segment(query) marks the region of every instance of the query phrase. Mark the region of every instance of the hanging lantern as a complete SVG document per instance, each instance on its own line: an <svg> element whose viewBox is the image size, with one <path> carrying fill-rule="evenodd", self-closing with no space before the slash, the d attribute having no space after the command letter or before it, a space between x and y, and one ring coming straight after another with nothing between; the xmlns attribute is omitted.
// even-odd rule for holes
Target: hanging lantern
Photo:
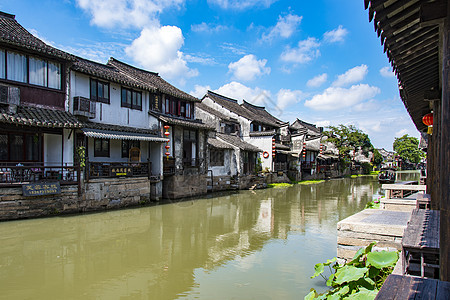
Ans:
<svg viewBox="0 0 450 300"><path fill-rule="evenodd" d="M422 120L424 124L428 127L427 134L432 134L433 126L433 113L429 113L424 116L423 116Z"/></svg>
<svg viewBox="0 0 450 300"><path fill-rule="evenodd" d="M165 149L166 149L165 155L166 155L168 161L170 155L169 148L170 150L170 146L169 144L170 140L169 139L166 143ZM165 129L164 136L165 134L166 138L168 138L170 134L169 130L170 126L169 125L165 125L164 128Z"/></svg>
<svg viewBox="0 0 450 300"><path fill-rule="evenodd" d="M323 146L324 145L320 144L320 154L323 154Z"/></svg>

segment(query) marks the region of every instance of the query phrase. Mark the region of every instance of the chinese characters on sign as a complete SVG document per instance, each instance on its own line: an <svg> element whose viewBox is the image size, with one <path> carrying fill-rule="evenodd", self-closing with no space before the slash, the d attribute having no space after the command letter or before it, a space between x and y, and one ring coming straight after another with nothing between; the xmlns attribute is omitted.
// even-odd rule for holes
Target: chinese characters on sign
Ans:
<svg viewBox="0 0 450 300"><path fill-rule="evenodd" d="M56 194L60 194L61 192L60 183L58 182L44 182L40 183L34 183L26 184L22 185L23 195L24 196L39 196Z"/></svg>
<svg viewBox="0 0 450 300"><path fill-rule="evenodd" d="M111 167L111 176L131 176L132 174L132 169L128 167Z"/></svg>

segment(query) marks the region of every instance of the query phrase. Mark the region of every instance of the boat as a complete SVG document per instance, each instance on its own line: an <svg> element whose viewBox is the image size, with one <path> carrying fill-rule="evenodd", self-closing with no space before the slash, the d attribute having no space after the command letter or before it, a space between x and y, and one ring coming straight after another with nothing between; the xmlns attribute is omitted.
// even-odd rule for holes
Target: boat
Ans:
<svg viewBox="0 0 450 300"><path fill-rule="evenodd" d="M388 184L396 182L395 181L396 175L394 170L392 169L384 169L386 170L381 170L381 173L379 173L378 178L379 183L384 183Z"/></svg>

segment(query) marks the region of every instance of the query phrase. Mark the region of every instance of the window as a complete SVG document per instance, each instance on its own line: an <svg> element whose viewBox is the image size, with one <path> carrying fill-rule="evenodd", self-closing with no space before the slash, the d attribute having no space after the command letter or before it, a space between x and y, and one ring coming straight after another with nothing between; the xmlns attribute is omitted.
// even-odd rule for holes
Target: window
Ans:
<svg viewBox="0 0 450 300"><path fill-rule="evenodd" d="M108 104L110 103L109 96L109 84L106 82L99 81L91 78L90 83L90 99Z"/></svg>
<svg viewBox="0 0 450 300"><path fill-rule="evenodd" d="M142 96L141 92L138 92L130 89L124 88L122 88L121 105L123 107L129 107L127 108L142 110Z"/></svg>
<svg viewBox="0 0 450 300"><path fill-rule="evenodd" d="M94 156L97 157L109 157L110 155L109 139L94 139Z"/></svg>
<svg viewBox="0 0 450 300"><path fill-rule="evenodd" d="M165 98L165 113L168 114L170 113L170 100L167 98Z"/></svg>
<svg viewBox="0 0 450 300"><path fill-rule="evenodd" d="M224 166L224 151L225 150L212 148L210 151L210 165L213 166Z"/></svg>
<svg viewBox="0 0 450 300"><path fill-rule="evenodd" d="M0 77L1 79L5 79L6 74L5 65L6 67L5 54L5 50L1 49L0 50Z"/></svg>
<svg viewBox="0 0 450 300"><path fill-rule="evenodd" d="M192 111L191 111L193 106L192 105L190 102L187 102L186 105L186 118L187 118L191 119L192 117Z"/></svg>
<svg viewBox="0 0 450 300"><path fill-rule="evenodd" d="M171 99L171 106L170 113L173 115L178 115L178 108L177 101L173 99Z"/></svg>
<svg viewBox="0 0 450 300"><path fill-rule="evenodd" d="M39 161L41 157L41 138L39 134L13 133L2 133L0 136L0 161L25 162Z"/></svg>
<svg viewBox="0 0 450 300"><path fill-rule="evenodd" d="M46 87L57 89L61 89L61 64L49 61L32 56L28 57L22 54L16 52L0 49L0 78Z"/></svg>
<svg viewBox="0 0 450 300"><path fill-rule="evenodd" d="M21 54L9 51L7 53L7 70L6 68L7 75L7 79L10 80L27 83L27 60L26 56Z"/></svg>
<svg viewBox="0 0 450 300"><path fill-rule="evenodd" d="M140 148L140 141L128 140L122 140L122 158L128 158L129 156L129 150L134 147Z"/></svg>
<svg viewBox="0 0 450 300"><path fill-rule="evenodd" d="M183 133L183 160L185 164L186 165L196 166L197 142L197 132L193 130L184 130Z"/></svg>

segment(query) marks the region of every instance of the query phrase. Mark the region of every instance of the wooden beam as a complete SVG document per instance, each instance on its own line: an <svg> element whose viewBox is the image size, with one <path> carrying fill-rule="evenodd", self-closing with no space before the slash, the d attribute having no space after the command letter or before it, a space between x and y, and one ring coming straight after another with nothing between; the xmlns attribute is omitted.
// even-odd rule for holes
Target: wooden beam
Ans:
<svg viewBox="0 0 450 300"><path fill-rule="evenodd" d="M438 1L427 3L423 3L420 8L420 25L424 27L429 26L443 24L444 19L447 15L447 0L438 0Z"/></svg>
<svg viewBox="0 0 450 300"><path fill-rule="evenodd" d="M440 279L444 281L450 281L450 193L450 5L447 5L446 17L443 23L442 34L443 41L442 62L442 93L440 131L440 159L439 166L440 194L440 208L441 212L440 219Z"/></svg>

